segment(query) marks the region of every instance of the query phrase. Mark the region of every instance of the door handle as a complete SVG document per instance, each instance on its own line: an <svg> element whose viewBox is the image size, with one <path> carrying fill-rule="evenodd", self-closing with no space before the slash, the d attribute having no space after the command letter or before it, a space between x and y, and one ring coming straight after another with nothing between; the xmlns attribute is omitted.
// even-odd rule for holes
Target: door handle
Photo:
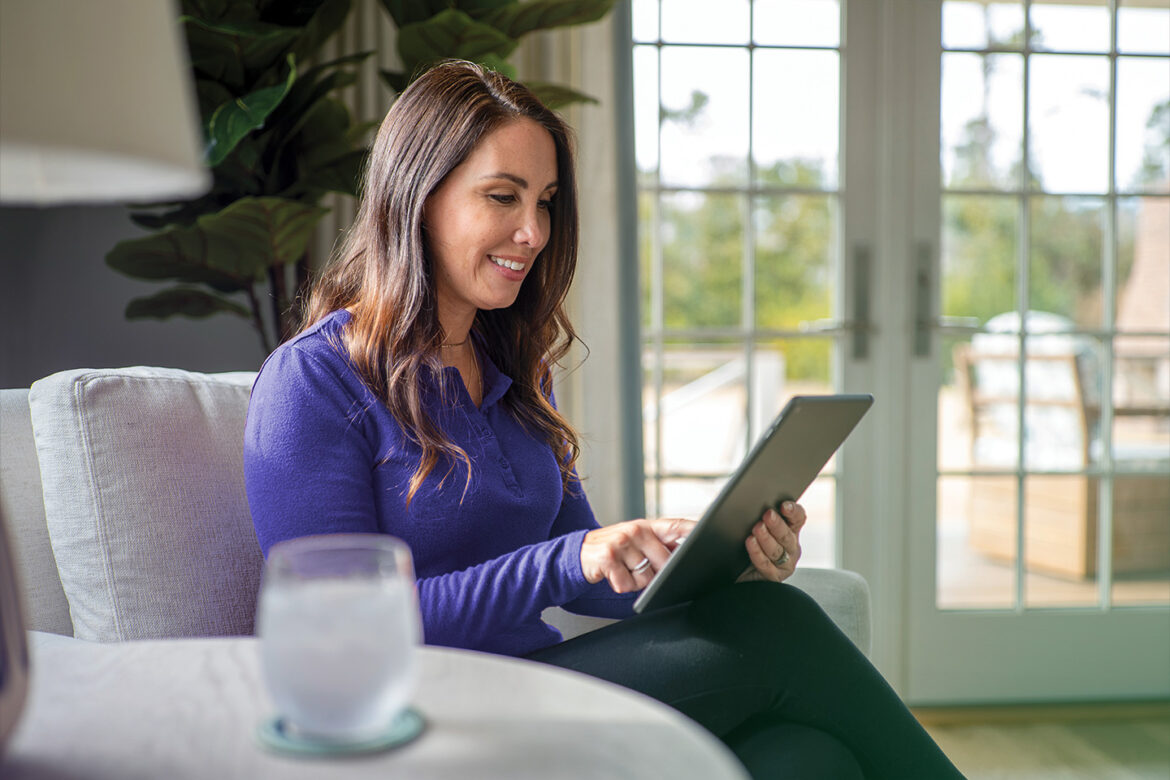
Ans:
<svg viewBox="0 0 1170 780"><path fill-rule="evenodd" d="M851 260L852 266L852 285L851 316L845 320L823 319L801 322L798 327L802 332L826 335L843 334L851 334L851 351L853 360L864 360L868 358L869 350L869 336L876 330L872 324L870 311L871 265L872 261L870 249L867 245L859 244L854 247Z"/></svg>
<svg viewBox="0 0 1170 780"><path fill-rule="evenodd" d="M915 302L914 351L915 357L927 357L930 353L932 329L935 322L932 310L933 276L933 255L930 243L923 241L916 244L915 255L912 297Z"/></svg>

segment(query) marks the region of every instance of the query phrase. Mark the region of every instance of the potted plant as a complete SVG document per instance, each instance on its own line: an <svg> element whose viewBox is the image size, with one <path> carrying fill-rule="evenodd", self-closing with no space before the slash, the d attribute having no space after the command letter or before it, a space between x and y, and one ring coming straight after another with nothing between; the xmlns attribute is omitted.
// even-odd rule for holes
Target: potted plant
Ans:
<svg viewBox="0 0 1170 780"><path fill-rule="evenodd" d="M366 151L362 141L374 122L356 122L334 92L357 81L353 67L373 52L357 52L326 62L317 62L323 43L346 22L353 0L182 0L182 15L207 142L206 161L215 179L211 191L199 199L135 208L130 219L155 233L119 242L106 256L107 265L134 278L173 282L157 293L129 301L125 313L128 319L210 316L228 312L252 322L265 354L294 332L300 316L297 304L310 278L309 244L316 224L328 212L320 203L329 192L355 194ZM381 73L386 84L397 93L430 64L446 58L472 59L515 77L515 70L507 62L522 36L538 30L595 21L612 9L613 0L380 0L398 27L398 49L404 70ZM569 88L544 82L528 84L551 107L592 99Z"/></svg>

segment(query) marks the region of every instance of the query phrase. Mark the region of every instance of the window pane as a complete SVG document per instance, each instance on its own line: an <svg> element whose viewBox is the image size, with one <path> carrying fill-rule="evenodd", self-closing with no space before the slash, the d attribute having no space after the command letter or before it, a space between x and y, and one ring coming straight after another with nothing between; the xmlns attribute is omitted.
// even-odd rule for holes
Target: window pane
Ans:
<svg viewBox="0 0 1170 780"><path fill-rule="evenodd" d="M824 338L791 338L769 340L759 343L753 350L753 408L751 416L753 421L752 440L756 439L793 396L833 393L831 377L832 340ZM832 462L824 468L825 473L832 473Z"/></svg>
<svg viewBox="0 0 1170 780"><path fill-rule="evenodd" d="M661 134L661 170L664 183L677 186L746 185L749 133L749 106L750 86L747 50L743 49L723 49L699 47L663 47L661 57L663 124Z"/></svg>
<svg viewBox="0 0 1170 780"><path fill-rule="evenodd" d="M661 482L661 503L651 516L666 517L685 517L698 519L718 494L727 479L714 480L684 479L668 479ZM647 495L651 494L648 488Z"/></svg>
<svg viewBox="0 0 1170 780"><path fill-rule="evenodd" d="M942 112L941 117L943 178L945 186L955 188L1016 188L1020 186L1023 122L1023 58L1018 55L985 55L948 53L942 56Z"/></svg>
<svg viewBox="0 0 1170 780"><path fill-rule="evenodd" d="M1114 367L1114 403L1113 454L1115 467L1122 471L1159 471L1170 475L1170 376L1167 365L1170 360L1170 337L1156 338L1123 337L1117 340ZM1166 505L1165 515L1170 523L1170 505ZM1170 476L1162 476L1169 483Z"/></svg>
<svg viewBox="0 0 1170 780"><path fill-rule="evenodd" d="M944 336L942 340L938 405L937 438L937 457L939 470L966 470L974 468L973 452L976 415L982 412L981 403L974 375L975 367L971 357L970 339ZM1014 410L1014 397L1010 404L1010 409Z"/></svg>
<svg viewBox="0 0 1170 780"><path fill-rule="evenodd" d="M1112 509L1113 523L1113 569L1114 577L1112 596L1115 604L1129 605L1142 604L1165 604L1170 602L1170 473L1157 475L1116 476L1113 481Z"/></svg>
<svg viewBox="0 0 1170 780"><path fill-rule="evenodd" d="M813 46L836 47L840 42L840 12L838 0L755 0L753 14L754 40L757 44L772 45Z"/></svg>
<svg viewBox="0 0 1170 780"><path fill-rule="evenodd" d="M651 184L658 165L659 123L658 78L658 49L652 46L635 46L633 52L635 147L637 166L641 178L652 177L645 184Z"/></svg>
<svg viewBox="0 0 1170 780"><path fill-rule="evenodd" d="M1014 604L1017 495L1017 479L1013 476L987 477L939 477L937 489L937 606L942 609L1011 608Z"/></svg>
<svg viewBox="0 0 1170 780"><path fill-rule="evenodd" d="M655 233L657 202L654 192L638 192L638 221L639 227L638 238L640 269L642 328L650 332L658 327L657 319L660 315L655 304L654 290L660 289L659 271L654 262Z"/></svg>
<svg viewBox="0 0 1170 780"><path fill-rule="evenodd" d="M1118 189L1163 192L1170 191L1170 60L1120 57L1117 66L1117 142L1116 179Z"/></svg>
<svg viewBox="0 0 1170 780"><path fill-rule="evenodd" d="M1031 6L1032 48L1055 51L1092 52L1108 52L1110 47L1110 14L1107 0L1076 0L1072 3L1061 0L1034 0Z"/></svg>
<svg viewBox="0 0 1170 780"><path fill-rule="evenodd" d="M970 383L970 460L972 469L1014 469L1019 463L1019 352L1012 312L992 318L987 324L989 332L974 334L967 350L959 353L966 362L965 370Z"/></svg>
<svg viewBox="0 0 1170 780"><path fill-rule="evenodd" d="M631 11L632 33L633 40L637 42L655 42L658 38L658 23L659 5L658 0L632 0Z"/></svg>
<svg viewBox="0 0 1170 780"><path fill-rule="evenodd" d="M942 6L942 42L945 49L1021 48L1024 34L1024 14L1022 2L1008 0L1001 2L959 2L948 0Z"/></svg>
<svg viewBox="0 0 1170 780"><path fill-rule="evenodd" d="M942 271L942 313L947 316L977 317L983 323L995 315L1016 310L1016 269L1019 201L1011 197L943 195Z"/></svg>
<svg viewBox="0 0 1170 780"><path fill-rule="evenodd" d="M807 522L800 534L801 554L799 565L830 568L837 565L835 557L836 478L829 476L822 476L817 478L800 498L800 502L807 512Z"/></svg>
<svg viewBox="0 0 1170 780"><path fill-rule="evenodd" d="M1082 471L1090 466L1091 453L1096 442L1095 411L1100 404L1103 366L1098 348L1091 338L1081 335L1050 333L1030 336L1026 342L1026 363L1025 460L1027 469L1039 471ZM1066 327L1066 322L1053 321L1053 328ZM1030 312L1039 320L1042 313Z"/></svg>
<svg viewBox="0 0 1170 780"><path fill-rule="evenodd" d="M665 195L660 199L663 266L663 291L664 323L667 328L734 327L741 323L744 196L687 192Z"/></svg>
<svg viewBox="0 0 1170 780"><path fill-rule="evenodd" d="M1036 55L1031 58L1030 107L1030 140L1029 151L1034 186L1050 192L1106 192L1108 178L1109 86L1109 62L1107 57Z"/></svg>
<svg viewBox="0 0 1170 780"><path fill-rule="evenodd" d="M801 323L831 316L833 295L833 254L836 243L836 216L833 196L793 196L761 197L756 200L753 217L755 236L755 305L757 326L761 328L795 330Z"/></svg>
<svg viewBox="0 0 1170 780"><path fill-rule="evenodd" d="M1099 329L1102 324L1102 275L1104 248L1105 207L1102 201L1094 198L1052 197L1031 198L1030 303L1032 310L1054 313L1083 329Z"/></svg>
<svg viewBox="0 0 1170 780"><path fill-rule="evenodd" d="M1127 53L1141 53L1170 54L1170 3L1166 0L1120 0L1118 14L1118 50Z"/></svg>
<svg viewBox="0 0 1170 780"><path fill-rule="evenodd" d="M764 186L786 184L814 187L835 187L837 182L839 119L839 56L835 51L765 50L756 50L753 97L753 150L759 183ZM794 106L800 106L799 118L795 119L792 112Z"/></svg>
<svg viewBox="0 0 1170 780"><path fill-rule="evenodd" d="M648 442L654 439L653 425L660 425L662 470L668 473L718 475L731 473L745 456L747 443L746 392L746 365L742 349L734 345L688 345L666 347L663 356L663 383L661 404L656 407L652 402L643 410ZM647 447L648 455L653 455L652 447Z"/></svg>
<svg viewBox="0 0 1170 780"><path fill-rule="evenodd" d="M1097 539L1097 478L1080 475L1035 475L1025 478L1025 512L1024 517L1027 576L1025 583L1025 604L1030 607L1091 606L1099 604L1099 591L1096 583Z"/></svg>
<svg viewBox="0 0 1170 780"><path fill-rule="evenodd" d="M716 13L708 0L666 0L662 4L662 37L664 41L676 43L704 43L747 44L749 36L749 0L720 0Z"/></svg>
<svg viewBox="0 0 1170 780"><path fill-rule="evenodd" d="M1170 198L1160 197L1118 199L1118 273L1116 326L1118 331L1141 332L1169 332L1170 328L1170 258ZM1122 354L1122 342L1118 341L1118 354ZM1170 383L1170 375L1164 381Z"/></svg>

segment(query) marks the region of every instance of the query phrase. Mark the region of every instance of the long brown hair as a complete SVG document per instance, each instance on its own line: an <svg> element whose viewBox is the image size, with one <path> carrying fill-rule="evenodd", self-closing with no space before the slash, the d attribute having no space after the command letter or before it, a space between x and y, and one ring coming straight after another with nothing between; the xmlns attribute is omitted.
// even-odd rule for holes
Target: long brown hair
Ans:
<svg viewBox="0 0 1170 780"><path fill-rule="evenodd" d="M369 155L358 215L333 259L316 281L307 306L304 328L343 307L352 313L341 344L361 377L423 452L410 482L407 504L442 457L448 461L448 476L458 459L465 464L469 484L472 464L465 451L450 440L428 415L423 403L423 378L440 376L439 346L443 338L437 311L434 264L423 236L424 203L452 170L466 159L484 136L506 123L526 117L549 131L556 149L558 191L552 200L550 237L510 308L478 311L472 328L492 361L514 381L503 401L517 420L551 447L557 458L565 488L570 489L580 445L575 431L550 403L551 368L565 356L576 336L563 307L577 264L578 214L571 132L565 123L520 83L472 63L451 60L428 70L400 95L384 119Z"/></svg>

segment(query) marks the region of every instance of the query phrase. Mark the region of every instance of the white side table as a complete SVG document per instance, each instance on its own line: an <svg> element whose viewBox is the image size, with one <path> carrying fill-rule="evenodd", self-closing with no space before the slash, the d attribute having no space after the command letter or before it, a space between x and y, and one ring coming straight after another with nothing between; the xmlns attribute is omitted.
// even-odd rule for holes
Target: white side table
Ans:
<svg viewBox="0 0 1170 780"><path fill-rule="evenodd" d="M659 702L602 681L546 665L485 654L428 647L421 652L421 675L415 705L428 721L427 731L414 743L390 752L340 759L290 758L268 752L255 741L255 726L273 710L260 678L257 641L251 638L170 640L99 644L48 634L31 633L32 675L27 706L0 767L3 778L87 778L117 780L136 778L392 778L462 780L534 778L631 778L745 779L746 773L728 749L701 727Z"/></svg>

